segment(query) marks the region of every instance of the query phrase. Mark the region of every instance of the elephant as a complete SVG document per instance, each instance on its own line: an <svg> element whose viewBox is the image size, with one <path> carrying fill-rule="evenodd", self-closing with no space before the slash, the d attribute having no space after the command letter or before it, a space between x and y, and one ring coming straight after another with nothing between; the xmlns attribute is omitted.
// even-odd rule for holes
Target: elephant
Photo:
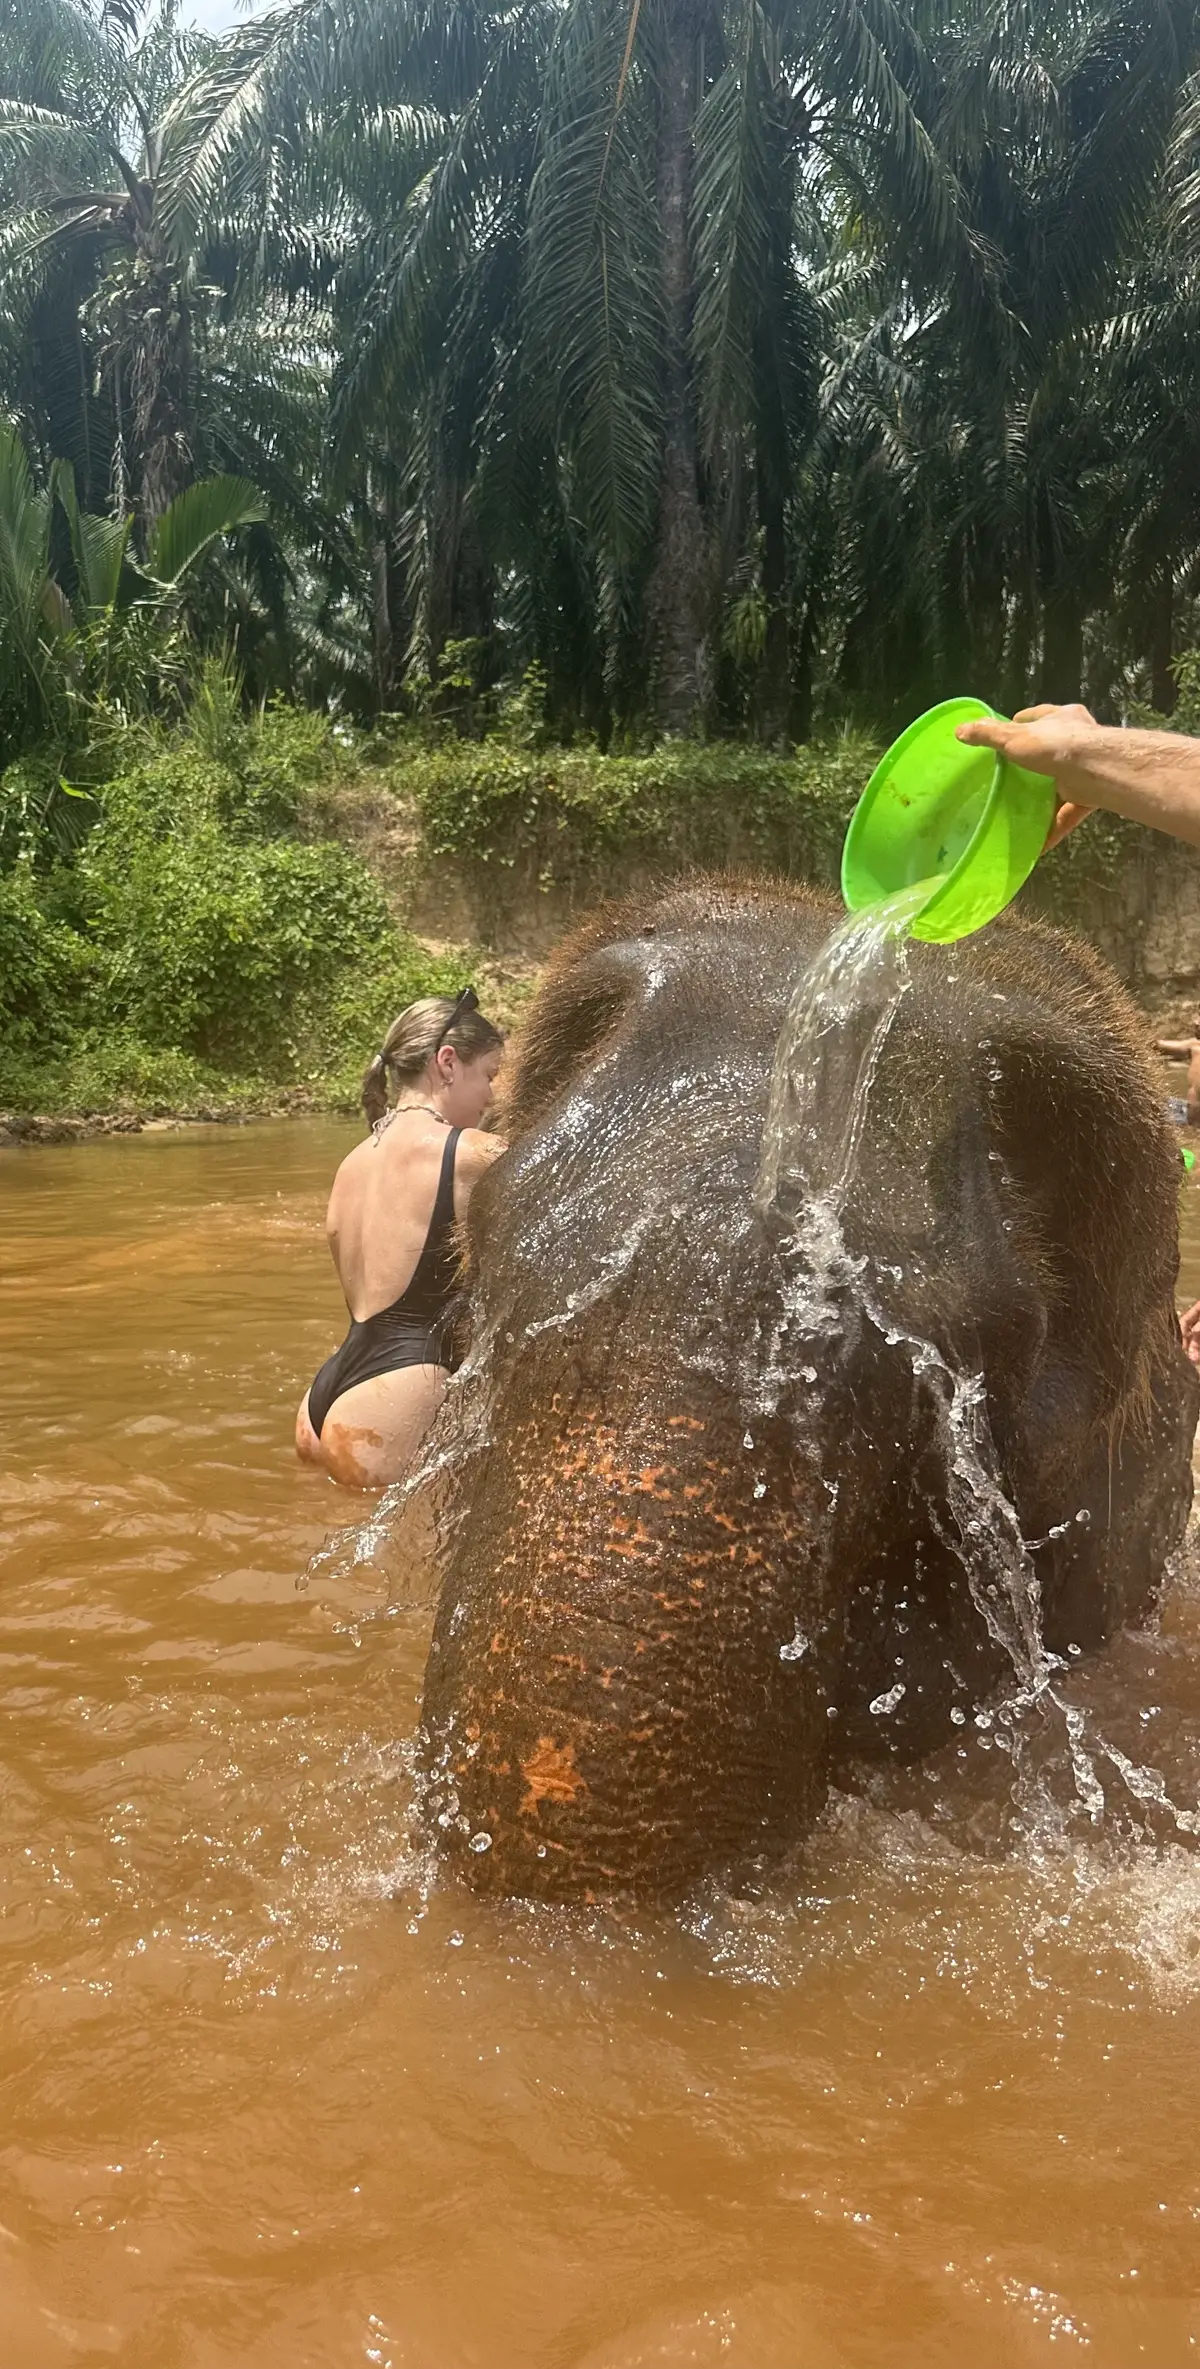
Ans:
<svg viewBox="0 0 1200 2369"><path fill-rule="evenodd" d="M802 1842L835 1781L864 1759L928 1755L1001 1688L1034 1697L1062 1659L1148 1617L1187 1519L1200 1382L1182 1351L1174 1307L1180 1167L1135 1009L1098 953L1046 924L1006 915L957 946L912 942L813 1006L795 981L828 960L840 911L828 893L773 877L727 876L668 884L597 911L551 958L516 1052L504 1123L509 1145L472 1197L463 1252L472 1349L445 1411L440 1590L423 1691L421 1753L426 1808L447 1851L479 1891L560 1900L678 1901L705 1877L738 1882Z"/></svg>

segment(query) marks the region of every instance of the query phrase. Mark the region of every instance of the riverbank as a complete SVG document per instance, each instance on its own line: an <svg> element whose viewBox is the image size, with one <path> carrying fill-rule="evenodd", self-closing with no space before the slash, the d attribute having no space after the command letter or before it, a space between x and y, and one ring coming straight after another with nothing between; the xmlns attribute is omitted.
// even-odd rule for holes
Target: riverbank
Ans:
<svg viewBox="0 0 1200 2369"><path fill-rule="evenodd" d="M128 1112L103 1112L77 1116L0 1111L0 1150L47 1144L75 1144L103 1137L159 1132L177 1132L192 1127L219 1125L240 1126L267 1120L285 1120L314 1116L314 1106L297 1104L291 1107L208 1107L165 1115Z"/></svg>
<svg viewBox="0 0 1200 2369"><path fill-rule="evenodd" d="M170 1119L186 1123L355 1110L362 1067L396 1012L416 997L473 982L504 1027L515 1026L553 942L604 900L690 869L764 870L835 888L844 827L878 752L861 737L781 753L739 745L678 742L631 754L550 745L512 731L466 741L403 729L359 735L327 718L278 705L252 716L109 734L91 753L91 778L59 802L0 776L0 843L6 811L26 816L0 867L0 1122L12 1140L59 1140ZM1039 866L1021 901L1025 909L1082 931L1113 964L1146 1012L1148 1032L1189 1032L1200 991L1200 853L1099 816Z"/></svg>

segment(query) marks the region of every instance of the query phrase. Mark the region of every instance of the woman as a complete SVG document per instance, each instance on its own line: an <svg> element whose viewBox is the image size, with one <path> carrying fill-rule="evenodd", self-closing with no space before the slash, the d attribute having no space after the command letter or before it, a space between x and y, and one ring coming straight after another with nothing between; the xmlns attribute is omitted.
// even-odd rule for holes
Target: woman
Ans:
<svg viewBox="0 0 1200 2369"><path fill-rule="evenodd" d="M345 1341L320 1369L297 1414L296 1452L346 1486L378 1487L397 1479L409 1465L435 1413L454 1361L448 1317L458 1263L452 1235L480 1175L504 1145L478 1129L491 1101L504 1039L480 1011L473 989L456 998L424 998L401 1013L365 1074L362 1099L372 1132L341 1162L327 1211L327 1235L352 1322Z"/></svg>

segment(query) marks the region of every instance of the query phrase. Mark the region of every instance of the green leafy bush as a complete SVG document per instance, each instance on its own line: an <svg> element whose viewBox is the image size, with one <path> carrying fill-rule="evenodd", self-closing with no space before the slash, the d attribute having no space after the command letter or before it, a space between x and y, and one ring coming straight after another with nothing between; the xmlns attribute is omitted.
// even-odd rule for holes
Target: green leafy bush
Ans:
<svg viewBox="0 0 1200 2369"><path fill-rule="evenodd" d="M47 916L39 905L31 872L24 865L7 876L0 876L0 1061L29 1060L64 1044L86 1019L95 958L78 934Z"/></svg>
<svg viewBox="0 0 1200 2369"><path fill-rule="evenodd" d="M106 1004L112 1019L151 1046L175 1046L208 1062L286 1071L318 1055L328 1040L325 1013L332 988L345 972L380 964L389 950L390 924L383 898L360 862L340 846L279 841L238 845L210 821L162 843L100 828L84 861L91 933L103 963Z"/></svg>
<svg viewBox="0 0 1200 2369"><path fill-rule="evenodd" d="M234 672L212 659L196 679L188 725L172 730L101 717L81 770L90 787L86 839L40 844L37 865L5 884L7 927L21 942L8 967L23 1019L10 1033L0 1097L19 1107L196 1109L293 1088L352 1102L365 1060L397 1011L422 993L456 990L470 970L462 952L431 954L394 924L376 880L351 844L362 812L376 816L393 798L418 856L446 857L482 884L520 892L554 883L614 885L640 868L740 862L832 879L846 818L871 763L871 751L851 742L786 758L736 746L675 743L641 756L545 746L532 707L484 742L408 734L398 747L378 731L365 748L344 725L280 703L247 716ZM38 817L55 772L50 762L12 784L13 814Z"/></svg>
<svg viewBox="0 0 1200 2369"><path fill-rule="evenodd" d="M311 835L327 821L331 797L352 760L348 740L327 718L279 706L247 719L220 668L211 668L190 729L168 734L143 725L99 734L91 753L93 826L85 842L59 849L43 835L38 861L0 875L0 1101L9 1107L193 1109L270 1096L282 1085L309 1087L320 1097L355 1094L363 1063L395 1011L416 996L461 979L462 958L432 958L394 924L381 891L361 858L345 845ZM54 776L50 767L13 782L11 804L25 817Z"/></svg>
<svg viewBox="0 0 1200 2369"><path fill-rule="evenodd" d="M392 779L419 811L427 853L476 866L520 868L547 881L603 870L619 859L711 865L756 864L820 879L834 878L845 824L877 754L864 742L849 739L784 756L731 744L667 743L645 756L603 755L587 748L533 748L496 736L478 743L455 742L403 751L394 764Z"/></svg>
<svg viewBox="0 0 1200 2369"><path fill-rule="evenodd" d="M327 717L276 703L248 717L241 712L218 668L210 666L201 682L186 732L156 735L136 726L97 749L95 796L110 826L129 838L164 839L209 822L236 840L308 835L310 821L319 821L328 795L351 766L351 745Z"/></svg>
<svg viewBox="0 0 1200 2369"><path fill-rule="evenodd" d="M135 1113L144 1117L179 1114L191 1116L260 1108L273 1098L272 1082L260 1076L244 1078L210 1068L176 1049L148 1047L122 1030L100 1024L36 1060L0 1055L0 1107L7 1110L76 1115Z"/></svg>
<svg viewBox="0 0 1200 2369"><path fill-rule="evenodd" d="M37 867L69 858L76 852L99 811L89 793L63 780L56 750L34 750L6 767L0 775L0 873L25 864Z"/></svg>

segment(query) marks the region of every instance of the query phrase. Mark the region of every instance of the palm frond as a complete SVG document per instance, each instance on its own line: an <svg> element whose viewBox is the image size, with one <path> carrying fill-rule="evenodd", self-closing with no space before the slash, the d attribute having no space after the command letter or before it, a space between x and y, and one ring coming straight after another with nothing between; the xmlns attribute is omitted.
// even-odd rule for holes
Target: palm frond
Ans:
<svg viewBox="0 0 1200 2369"><path fill-rule="evenodd" d="M132 516L117 518L87 513L79 507L73 467L61 460L55 463L51 473L50 491L67 518L82 604L93 619L101 618L116 607L132 526Z"/></svg>
<svg viewBox="0 0 1200 2369"><path fill-rule="evenodd" d="M637 57L625 71L628 12L623 0L569 0L547 74L539 159L531 191L525 322L530 348L530 384L540 390L542 415L564 454L574 495L614 588L643 562L656 520L663 431L664 310L652 170L654 93ZM615 102L623 71L627 79L619 111Z"/></svg>
<svg viewBox="0 0 1200 2369"><path fill-rule="evenodd" d="M245 480L229 476L216 476L191 484L166 507L155 523L148 552L149 571L158 584L173 589L212 545L244 525L265 521L265 507L258 489Z"/></svg>
<svg viewBox="0 0 1200 2369"><path fill-rule="evenodd" d="M12 99L0 98L0 176L15 187L18 175L24 204L32 197L45 201L82 185L86 189L105 188L111 180L112 145L74 117L28 106Z"/></svg>
<svg viewBox="0 0 1200 2369"><path fill-rule="evenodd" d="M0 635L13 646L31 679L40 686L43 672L42 641L51 586L49 566L50 501L44 492L36 491L25 447L14 425L0 417Z"/></svg>
<svg viewBox="0 0 1200 2369"><path fill-rule="evenodd" d="M777 197L787 206L787 180L772 152L768 121L772 79L765 43L766 27L759 0L743 0L737 50L704 99L696 117L692 216L697 286L692 343L700 369L702 429L711 461L729 423L751 417L754 407L754 352L758 326L772 309L768 281L772 215Z"/></svg>

